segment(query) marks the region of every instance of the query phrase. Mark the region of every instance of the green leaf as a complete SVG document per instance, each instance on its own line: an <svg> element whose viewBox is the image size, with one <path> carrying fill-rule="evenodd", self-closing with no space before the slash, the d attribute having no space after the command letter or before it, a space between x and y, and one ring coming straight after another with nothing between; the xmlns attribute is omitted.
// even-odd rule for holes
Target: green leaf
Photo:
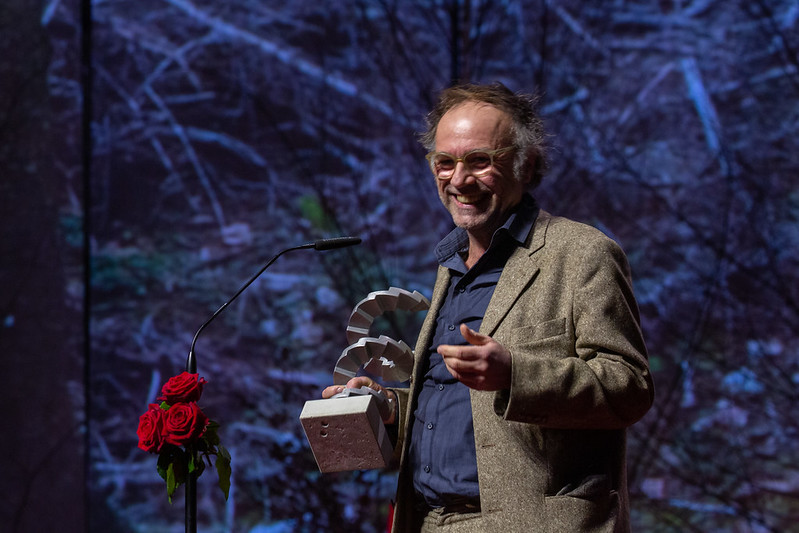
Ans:
<svg viewBox="0 0 799 533"><path fill-rule="evenodd" d="M166 482L167 476L167 470L171 461L171 457L166 453L162 452L159 456L156 466L157 471L160 477Z"/></svg>
<svg viewBox="0 0 799 533"><path fill-rule="evenodd" d="M157 471L161 478L165 480L167 479L167 470L172 463L182 458L180 449L170 445L166 445L159 454L156 466Z"/></svg>
<svg viewBox="0 0 799 533"><path fill-rule="evenodd" d="M185 453L182 449L176 448L174 454L174 458L172 464L173 466L175 479L177 486L185 483L188 475L188 469L189 455Z"/></svg>
<svg viewBox="0 0 799 533"><path fill-rule="evenodd" d="M218 434L219 424L211 420L206 428L206 429L202 440L213 446L214 445L219 445L220 441Z"/></svg>
<svg viewBox="0 0 799 533"><path fill-rule="evenodd" d="M218 454L223 457L230 463L231 460L231 456L229 452L224 446L220 445L218 447Z"/></svg>
<svg viewBox="0 0 799 533"><path fill-rule="evenodd" d="M174 463L170 463L167 469L166 481L168 497L170 505L172 502L172 497L178 485L176 479L175 474Z"/></svg>
<svg viewBox="0 0 799 533"><path fill-rule="evenodd" d="M230 479L232 471L231 466L231 457L228 451L223 446L219 445L215 465L219 479L218 484L224 495L226 501L229 499Z"/></svg>
<svg viewBox="0 0 799 533"><path fill-rule="evenodd" d="M195 455L191 453L189 453L188 455L187 453L188 463L188 473L190 474L194 472L197 468L197 464Z"/></svg>

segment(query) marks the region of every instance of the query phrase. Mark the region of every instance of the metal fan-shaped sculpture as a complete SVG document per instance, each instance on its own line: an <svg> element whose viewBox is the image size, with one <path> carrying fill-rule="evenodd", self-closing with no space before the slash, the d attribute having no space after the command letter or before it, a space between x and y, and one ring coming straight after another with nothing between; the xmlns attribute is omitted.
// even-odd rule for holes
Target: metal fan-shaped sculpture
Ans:
<svg viewBox="0 0 799 533"><path fill-rule="evenodd" d="M356 389L348 388L328 399L307 401L299 416L320 471L324 473L387 467L392 457L393 445L383 422L389 411L389 402L386 393L364 386ZM413 366L413 352L407 344L383 335L370 338L369 333L375 318L388 311L417 311L429 309L429 301L419 293L393 287L387 290L372 292L356 306L350 317L346 335L350 344L339 357L334 372L334 384L343 386L362 369L376 377L395 382L408 380Z"/></svg>
<svg viewBox="0 0 799 533"><path fill-rule="evenodd" d="M385 381L401 382L408 379L413 365L413 350L403 341L398 341L384 335L377 337L370 337L369 332L374 320L383 313L399 310L412 312L426 310L430 307L430 301L417 291L412 292L394 287L387 290L373 292L356 305L351 315L347 329L347 338L350 344L342 353L337 362L334 372L334 384L344 385L362 369L374 376L380 377Z"/></svg>

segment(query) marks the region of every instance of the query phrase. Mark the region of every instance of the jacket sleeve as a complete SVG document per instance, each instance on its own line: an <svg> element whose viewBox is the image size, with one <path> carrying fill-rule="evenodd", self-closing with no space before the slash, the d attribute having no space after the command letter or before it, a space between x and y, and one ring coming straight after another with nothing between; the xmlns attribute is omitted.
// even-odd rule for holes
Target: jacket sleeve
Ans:
<svg viewBox="0 0 799 533"><path fill-rule="evenodd" d="M509 319L507 326L497 331L496 340L508 348L512 356L512 377L510 389L497 391L494 403L495 412L507 420L556 428L591 429L614 429L629 426L641 418L653 403L654 390L630 279L628 262L621 248L613 241L598 232L583 233L582 238L561 243L546 252L539 277L529 288L535 303L530 309L544 309L540 314L536 311L528 324L524 315Z"/></svg>

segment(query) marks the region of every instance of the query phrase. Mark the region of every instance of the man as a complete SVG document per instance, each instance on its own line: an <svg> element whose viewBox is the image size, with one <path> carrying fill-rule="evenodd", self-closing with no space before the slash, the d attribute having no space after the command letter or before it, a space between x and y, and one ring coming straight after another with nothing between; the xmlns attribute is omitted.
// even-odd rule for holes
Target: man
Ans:
<svg viewBox="0 0 799 533"><path fill-rule="evenodd" d="M441 200L457 227L435 249L440 264L429 311L415 347L415 364L409 388L387 390L394 406L386 424L397 424L400 465L393 531L613 532L630 530L625 461L625 428L642 418L653 402L653 388L626 259L619 246L596 229L541 211L526 190L539 184L544 166L542 126L530 99L496 84L459 86L445 90L428 118L429 128L423 139ZM367 377L356 377L347 386L382 388ZM332 397L341 387L327 387L322 397Z"/></svg>

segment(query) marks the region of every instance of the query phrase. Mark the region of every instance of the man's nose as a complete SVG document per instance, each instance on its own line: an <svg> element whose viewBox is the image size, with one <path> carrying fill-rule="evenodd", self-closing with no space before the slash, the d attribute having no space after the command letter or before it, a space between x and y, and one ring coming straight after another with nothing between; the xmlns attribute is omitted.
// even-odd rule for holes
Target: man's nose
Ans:
<svg viewBox="0 0 799 533"><path fill-rule="evenodd" d="M454 187L458 187L475 182L476 178L467 166L463 161L457 161L450 181Z"/></svg>

